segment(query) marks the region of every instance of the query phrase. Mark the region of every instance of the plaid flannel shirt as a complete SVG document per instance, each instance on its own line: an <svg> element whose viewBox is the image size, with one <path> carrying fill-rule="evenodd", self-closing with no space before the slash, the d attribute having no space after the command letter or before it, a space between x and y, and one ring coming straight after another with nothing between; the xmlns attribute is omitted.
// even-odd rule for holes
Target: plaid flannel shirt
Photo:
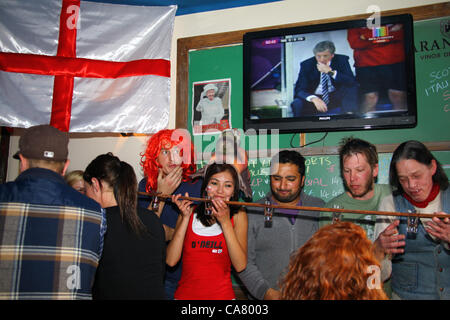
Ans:
<svg viewBox="0 0 450 320"><path fill-rule="evenodd" d="M92 299L91 290L101 253L106 223L103 211L98 204L65 184L63 177L47 169L33 168L22 173L15 181L0 185L0 299Z"/></svg>

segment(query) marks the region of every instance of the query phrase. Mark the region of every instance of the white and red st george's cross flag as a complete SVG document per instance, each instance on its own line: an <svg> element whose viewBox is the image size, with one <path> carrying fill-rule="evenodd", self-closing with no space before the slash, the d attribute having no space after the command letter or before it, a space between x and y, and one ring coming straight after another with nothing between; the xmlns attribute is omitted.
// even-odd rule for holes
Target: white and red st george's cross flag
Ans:
<svg viewBox="0 0 450 320"><path fill-rule="evenodd" d="M0 0L0 126L17 127L28 127L39 124L50 124L64 131L77 132L102 132L153 133L167 126L169 118L170 76L170 51L176 6L140 6L109 4L76 0L34 0L30 1Z"/></svg>

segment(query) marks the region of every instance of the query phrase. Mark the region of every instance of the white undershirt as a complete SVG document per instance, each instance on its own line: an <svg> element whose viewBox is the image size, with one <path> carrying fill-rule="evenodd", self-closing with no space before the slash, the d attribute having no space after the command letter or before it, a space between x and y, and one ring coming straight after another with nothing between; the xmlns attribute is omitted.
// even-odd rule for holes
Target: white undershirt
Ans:
<svg viewBox="0 0 450 320"><path fill-rule="evenodd" d="M194 214L193 218L192 227L193 232L198 235L203 236L216 236L221 234L222 233L222 229L220 225L217 222L210 226L204 226L198 218L197 220L197 213L192 213Z"/></svg>

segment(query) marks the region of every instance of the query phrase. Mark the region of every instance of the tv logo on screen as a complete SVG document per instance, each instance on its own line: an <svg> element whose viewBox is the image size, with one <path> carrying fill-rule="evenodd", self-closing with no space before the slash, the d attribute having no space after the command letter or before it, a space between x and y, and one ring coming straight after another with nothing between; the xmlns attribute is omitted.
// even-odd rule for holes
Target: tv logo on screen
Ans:
<svg viewBox="0 0 450 320"><path fill-rule="evenodd" d="M396 27L391 25L388 25L384 26L376 27L372 28L372 37L371 37L367 40L372 41L375 43L386 42L393 38L393 36L389 34L389 29L390 27L394 28Z"/></svg>

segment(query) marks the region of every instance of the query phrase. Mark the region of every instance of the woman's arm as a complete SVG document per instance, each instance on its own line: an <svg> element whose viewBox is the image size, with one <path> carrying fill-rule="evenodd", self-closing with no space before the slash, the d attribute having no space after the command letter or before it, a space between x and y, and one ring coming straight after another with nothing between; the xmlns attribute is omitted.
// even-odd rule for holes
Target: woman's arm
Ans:
<svg viewBox="0 0 450 320"><path fill-rule="evenodd" d="M172 267L177 264L181 257L185 235L189 224L189 220L193 210L192 206L192 201L183 200L179 200L180 194L178 195L172 196L172 201L180 208L181 214L179 215L172 240L169 243L167 247L166 263ZM184 196L189 196L187 192Z"/></svg>
<svg viewBox="0 0 450 320"><path fill-rule="evenodd" d="M247 241L248 219L245 210L241 209L234 216L234 228L233 228L230 217L228 205L221 200L213 200L213 213L218 221L221 225L232 264L236 272L241 272L246 268L247 262Z"/></svg>
<svg viewBox="0 0 450 320"><path fill-rule="evenodd" d="M247 265L247 246L248 224L248 218L245 210L241 209L238 213L234 215L234 231L237 239L240 246L242 257L240 257L240 269L236 265L237 262L232 264L237 272L243 271Z"/></svg>

